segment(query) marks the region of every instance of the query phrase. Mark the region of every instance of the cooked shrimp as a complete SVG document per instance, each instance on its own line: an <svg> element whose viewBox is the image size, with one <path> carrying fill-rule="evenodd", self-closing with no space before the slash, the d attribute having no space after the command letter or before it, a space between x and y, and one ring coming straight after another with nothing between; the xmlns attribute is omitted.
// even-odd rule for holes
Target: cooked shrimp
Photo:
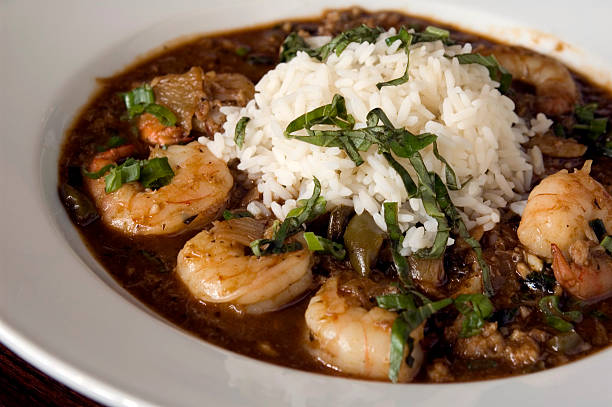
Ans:
<svg viewBox="0 0 612 407"><path fill-rule="evenodd" d="M257 232L256 220L247 218L217 222L210 231L203 231L187 242L179 253L177 263L177 273L192 294L198 299L209 302L234 304L244 308L245 312L257 314L276 310L296 299L312 286L313 279L311 271L313 260L311 252L307 249L291 252L258 257L245 254L250 242L262 236L263 228ZM234 230L238 227L244 230Z"/></svg>
<svg viewBox="0 0 612 407"><path fill-rule="evenodd" d="M612 257L606 253L605 249L596 243L589 241L580 240L572 244L569 249L570 257L571 261L568 263L561 251L555 244L552 244L553 262L553 270L556 278L560 285L573 295L583 300L596 301L612 296Z"/></svg>
<svg viewBox="0 0 612 407"><path fill-rule="evenodd" d="M562 170L545 178L530 193L517 233L520 241L529 251L538 256L550 260L552 259L551 244L555 244L567 259L570 247L576 241L585 240L598 241L588 222L595 219L601 219L608 231L612 231L612 198L603 186L589 175L592 162L588 160L582 169L569 174L567 170Z"/></svg>
<svg viewBox="0 0 612 407"><path fill-rule="evenodd" d="M223 106L244 106L254 96L254 87L251 81L241 74L217 74L213 71L204 74L200 67L192 67L189 71L182 74L171 74L154 78L151 83L155 96L155 102L171 110L177 116L177 124L173 126L165 126L154 116L150 114L144 114L139 117L138 122L139 131L142 139L151 144L170 145L194 139L191 133L192 128L211 135L220 130L225 120L225 115L218 110Z"/></svg>
<svg viewBox="0 0 612 407"><path fill-rule="evenodd" d="M131 235L153 235L174 234L190 229L201 228L214 219L224 207L233 184L233 178L226 164L212 155L208 149L197 142L182 146L171 146L164 150L160 148L152 148L149 158L166 157L175 174L170 183L156 190L146 189L136 182L131 182L123 185L115 192L106 194L104 178L85 180L100 213L102 221L111 227ZM120 158L124 158L133 153L133 146L121 146L100 154L95 157L90 166L90 171L96 171Z"/></svg>
<svg viewBox="0 0 612 407"><path fill-rule="evenodd" d="M138 128L142 139L152 145L172 145L191 140L191 138L183 129L177 126L165 126L160 122L158 118L153 115L148 113L144 113L139 117L138 124Z"/></svg>
<svg viewBox="0 0 612 407"><path fill-rule="evenodd" d="M385 380L388 376L390 359L390 335L392 326L396 317L395 313L376 306L368 310L361 306L351 303L349 298L341 296L338 292L338 277L330 277L311 300L305 314L306 323L314 339L312 344L315 355L324 363L342 372L366 378ZM423 325L410 334L414 340L414 349L412 353L414 360L413 366L409 368L404 359L399 374L399 381L410 382L419 371L424 355L419 343L423 336Z"/></svg>
<svg viewBox="0 0 612 407"><path fill-rule="evenodd" d="M549 57L531 52L526 49L503 46L499 46L485 52L493 54L500 64L512 74L513 78L535 86L536 95L536 109L548 115L558 116L573 111L574 107L578 102L579 97L576 85L568 69L559 62Z"/></svg>

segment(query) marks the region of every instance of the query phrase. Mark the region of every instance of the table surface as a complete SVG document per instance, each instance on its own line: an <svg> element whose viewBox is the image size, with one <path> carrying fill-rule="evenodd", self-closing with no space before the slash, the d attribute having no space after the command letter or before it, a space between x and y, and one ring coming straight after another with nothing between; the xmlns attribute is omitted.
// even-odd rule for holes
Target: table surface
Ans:
<svg viewBox="0 0 612 407"><path fill-rule="evenodd" d="M40 406L51 407L102 407L101 405L83 396L43 373L26 362L0 343L0 407L20 407L27 406L36 407Z"/></svg>

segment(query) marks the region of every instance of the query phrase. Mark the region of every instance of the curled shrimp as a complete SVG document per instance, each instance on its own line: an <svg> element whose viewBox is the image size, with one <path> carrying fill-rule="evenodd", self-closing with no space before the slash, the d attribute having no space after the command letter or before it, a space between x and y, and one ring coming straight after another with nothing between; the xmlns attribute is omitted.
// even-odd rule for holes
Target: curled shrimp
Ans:
<svg viewBox="0 0 612 407"><path fill-rule="evenodd" d="M498 46L486 52L493 54L501 65L512 74L513 78L529 84L535 87L536 95L536 109L548 115L558 116L573 111L574 107L578 102L579 96L576 85L569 70L559 62L552 58L520 48Z"/></svg>
<svg viewBox="0 0 612 407"><path fill-rule="evenodd" d="M177 273L192 294L200 300L217 303L229 303L240 306L248 313L257 314L276 310L289 303L311 288L313 281L311 270L313 260L311 252L307 249L284 253L258 257L244 253L251 241L263 236L263 227L259 228L258 221L251 218L244 218L220 222L216 222L210 231L203 231L187 242L179 253L177 263Z"/></svg>
<svg viewBox="0 0 612 407"><path fill-rule="evenodd" d="M330 277L310 301L305 314L306 323L311 333L313 353L325 364L347 374L373 379L388 380L390 357L390 340L391 330L396 317L395 313L379 307L368 309L351 302L349 298L338 294L338 277ZM406 382L411 381L418 372L424 357L419 341L423 338L423 327L422 325L410 334L414 340L414 348L412 354L414 361L411 368L403 359L399 374L399 381Z"/></svg>
<svg viewBox="0 0 612 407"><path fill-rule="evenodd" d="M233 178L226 164L217 158L203 145L194 142L184 146L174 145L164 150L158 147L152 149L149 158L166 157L175 174L170 183L156 190L146 189L136 182L125 183L116 192L106 193L104 177L97 179L86 179L88 188L100 213L102 221L109 226L130 235L154 235L175 234L186 230L201 228L217 217L220 211L224 208L233 184ZM132 154L134 150L133 146L129 145L115 148L99 154L93 159L89 167L90 171L96 171L107 165Z"/></svg>
<svg viewBox="0 0 612 407"><path fill-rule="evenodd" d="M530 251L539 256L553 261L553 270L558 283L570 293L582 299L589 300L600 299L612 295L612 259L598 244L598 239L588 222L599 218L608 231L612 230L612 198L603 186L589 176L592 161L587 161L582 169L569 174L566 169L545 178L530 194L517 232L520 241Z"/></svg>
<svg viewBox="0 0 612 407"><path fill-rule="evenodd" d="M571 262L568 262L559 247L554 244L550 245L553 255L553 269L555 277L561 286L573 295L583 300L592 301L600 300L612 296L612 257L606 253L605 249L596 243L589 241L580 240L572 244L569 249Z"/></svg>
<svg viewBox="0 0 612 407"><path fill-rule="evenodd" d="M547 177L531 191L517 233L520 241L531 253L548 260L552 260L551 244L555 244L567 259L569 255L569 248L574 242L582 240L589 240L597 242L597 238L588 222L601 218L607 231L612 231L612 198L603 186L589 175L592 161L585 161L583 168L570 173L565 169Z"/></svg>

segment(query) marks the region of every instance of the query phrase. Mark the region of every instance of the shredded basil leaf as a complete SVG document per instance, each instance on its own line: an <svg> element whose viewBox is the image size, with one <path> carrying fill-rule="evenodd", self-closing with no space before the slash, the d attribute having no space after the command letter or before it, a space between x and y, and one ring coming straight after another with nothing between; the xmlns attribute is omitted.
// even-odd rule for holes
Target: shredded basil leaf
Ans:
<svg viewBox="0 0 612 407"><path fill-rule="evenodd" d="M299 242L285 243L286 239L302 230L302 225L310 219L315 209L320 196L321 186L318 178L313 177L314 187L312 196L306 202L299 214L288 216L285 219L277 228L272 239L259 239L251 242L250 246L254 255L261 256L289 252L302 249L302 245Z"/></svg>
<svg viewBox="0 0 612 407"><path fill-rule="evenodd" d="M416 309L414 298L414 295L408 294L398 293L400 294L388 294L377 296L376 299L377 305L382 308L395 311L406 310L411 310Z"/></svg>
<svg viewBox="0 0 612 407"><path fill-rule="evenodd" d="M99 152L103 152L113 148L118 147L125 144L126 140L120 136L111 136L105 144L101 146L97 146L96 149Z"/></svg>
<svg viewBox="0 0 612 407"><path fill-rule="evenodd" d="M544 315L546 323L550 326L562 332L567 332L573 330L573 326L570 322L581 322L583 317L581 312L576 310L565 312L561 311L559 307L559 296L552 295L544 297L539 301L538 306Z"/></svg>
<svg viewBox="0 0 612 407"><path fill-rule="evenodd" d="M319 51L309 47L304 39L295 32L291 32L282 43L279 61L282 62L287 62L294 58L297 54L297 52L301 51L305 52L312 57L316 57L319 58Z"/></svg>
<svg viewBox="0 0 612 407"><path fill-rule="evenodd" d="M343 245L339 243L334 242L328 239L317 235L312 232L305 232L304 235L309 250L314 251L319 251L324 253L328 253L338 260L343 260L346 255L346 251Z"/></svg>
<svg viewBox="0 0 612 407"><path fill-rule="evenodd" d="M464 317L461 330L459 336L465 338L477 335L480 333L484 324L484 320L492 315L494 308L489 298L482 294L461 294L455 299L454 304L457 309Z"/></svg>
<svg viewBox="0 0 612 407"><path fill-rule="evenodd" d="M366 151L373 145L377 145L379 151L400 176L410 197L420 197L428 215L434 217L438 223L438 228L434 243L430 249L417 252L418 257L431 258L438 258L443 255L452 229L456 229L461 237L472 247L476 254L483 278L483 290L488 297L494 294L490 278L489 268L482 255L482 251L478 241L472 238L450 198L448 189L459 189L459 183L453 170L439 153L435 142L437 136L429 133L415 135L404 129L394 127L382 109L376 108L369 112L366 118L367 128L354 129L354 119L347 111L344 97L335 94L331 103L317 108L293 120L285 130L285 137L325 147L337 147L343 149L357 167L364 162L358 151ZM419 151L433 143L434 154L445 166L445 177L448 184L448 188L438 175L428 172ZM400 277L408 284L407 267L399 254L399 245L394 251L394 263ZM393 157L392 153L400 157L408 159L418 177L418 186L414 181L406 169ZM312 128L320 124L335 125L338 130L318 130ZM307 135L295 134L301 130L305 130Z"/></svg>
<svg viewBox="0 0 612 407"><path fill-rule="evenodd" d="M395 320L391 330L390 364L389 367L389 378L393 383L397 382L402 362L404 360L405 346L409 346L407 361L408 366L412 366L413 360L411 354L414 344L414 340L410 337L410 333L420 326L424 321L436 312L452 304L453 300L449 298L434 302L430 302L414 309L408 309L400 313Z"/></svg>
<svg viewBox="0 0 612 407"><path fill-rule="evenodd" d="M240 148L242 148L244 143L245 136L246 130L246 126L250 119L249 117L243 117L241 118L240 118L236 125L235 130L234 143Z"/></svg>
<svg viewBox="0 0 612 407"><path fill-rule="evenodd" d="M506 93L511 85L512 75L502 66L499 63L493 55L486 56L476 53L472 54L462 54L454 56L456 57L460 64L479 64L485 67L489 72L491 79L499 83L499 91L502 93Z"/></svg>
<svg viewBox="0 0 612 407"><path fill-rule="evenodd" d="M319 59L324 61L334 50L338 57L350 43L354 42L361 43L365 42L374 43L378 37L384 31L381 27L371 28L363 24L361 26L342 32L332 39L329 43L322 46L318 51Z"/></svg>
<svg viewBox="0 0 612 407"><path fill-rule="evenodd" d="M412 278L408 272L409 266L405 257L400 254L400 250L402 243L404 237L399 227L398 218L398 204L395 202L385 202L383 205L383 212L388 234L392 244L392 255L394 266L400 280L404 286L409 287L413 286Z"/></svg>

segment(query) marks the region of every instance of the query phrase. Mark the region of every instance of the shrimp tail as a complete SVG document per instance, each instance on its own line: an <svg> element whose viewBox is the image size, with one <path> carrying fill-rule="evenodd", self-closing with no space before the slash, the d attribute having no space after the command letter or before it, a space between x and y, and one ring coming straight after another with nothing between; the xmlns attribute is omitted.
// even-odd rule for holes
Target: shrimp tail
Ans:
<svg viewBox="0 0 612 407"><path fill-rule="evenodd" d="M556 244L552 243L551 245L551 249L553 260L552 266L555 277L559 283L563 286L573 287L577 282L574 274L569 263L567 261L560 248Z"/></svg>
<svg viewBox="0 0 612 407"><path fill-rule="evenodd" d="M119 146L99 153L94 157L91 163L89 170L92 171L97 171L106 165L115 162L121 158L127 157L133 154L135 150L135 146L131 144Z"/></svg>

